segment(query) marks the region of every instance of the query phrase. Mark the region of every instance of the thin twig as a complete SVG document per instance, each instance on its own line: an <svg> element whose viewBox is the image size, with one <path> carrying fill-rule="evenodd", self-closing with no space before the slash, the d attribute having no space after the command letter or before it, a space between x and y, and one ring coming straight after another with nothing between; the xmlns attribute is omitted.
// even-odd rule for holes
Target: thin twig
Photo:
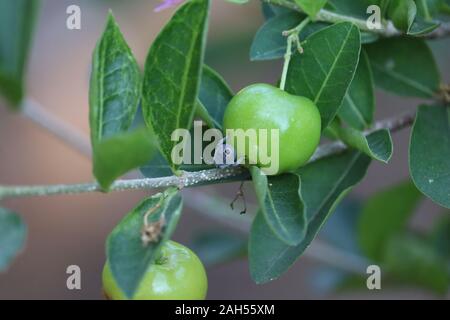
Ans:
<svg viewBox="0 0 450 320"><path fill-rule="evenodd" d="M375 123L369 130L364 131L364 135L368 135L378 130L383 129L389 129L391 133L394 133L412 125L414 121L416 112L414 110L413 112L409 112L399 116L386 119ZM320 146L313 155L308 162L313 162L325 157L345 151L349 147L341 141L338 140L333 142Z"/></svg>
<svg viewBox="0 0 450 320"><path fill-rule="evenodd" d="M89 139L78 130L49 112L37 102L32 99L26 99L22 106L22 115L30 119L34 123L38 125L76 150L83 155L90 158L92 153Z"/></svg>
<svg viewBox="0 0 450 320"><path fill-rule="evenodd" d="M171 187L181 187L179 186L187 187L219 181L226 179L238 177L245 174L246 170L242 167L235 166L227 168L205 170L196 172L191 172L187 173L182 177L176 176L172 176L157 178L148 178L136 179L118 180L111 185L110 191L142 190L157 189ZM26 186L0 186L0 199L36 196L44 196L66 194L76 194L98 192L102 192L102 188L95 182L93 183L50 185Z"/></svg>
<svg viewBox="0 0 450 320"><path fill-rule="evenodd" d="M111 191L118 191L148 189L156 189L174 186L177 187L188 187L205 184L209 184L221 182L228 179L249 179L248 171L244 167L238 166L231 167L212 169L195 172L186 172L181 176L172 176L157 178L118 180L111 186ZM58 185L24 186L0 186L0 199L25 197L34 196L43 196L63 194L71 194L97 192L102 192L101 187L96 183L84 183L86 184ZM366 136L376 130L384 128L395 132L411 125L414 118L414 113L409 113L397 117L391 118L375 123L372 129L365 131ZM336 141L319 146L309 162L316 161L320 159L346 150L348 147L340 141Z"/></svg>
<svg viewBox="0 0 450 320"><path fill-rule="evenodd" d="M363 19L360 19L345 15L336 13L325 9L321 9L316 16L317 21L333 23L348 21L354 23L360 30L377 34L383 37L393 37L402 35L404 33L395 28L395 26L389 21L384 24L380 29L370 29L367 25L367 21ZM442 37L450 36L450 23L444 22L436 29L430 33L423 35L424 38L431 39L444 38ZM301 8L299 7L293 2L286 0L261 0L269 4L283 7L297 11L302 12Z"/></svg>
<svg viewBox="0 0 450 320"><path fill-rule="evenodd" d="M306 17L299 25L293 29L284 31L283 35L287 37L287 46L286 51L284 57L284 62L283 67L280 84L280 89L285 91L285 86L290 62L292 55L292 45L295 44L297 49L301 53L303 53L303 50L300 44L299 33L306 27L310 21L310 19Z"/></svg>

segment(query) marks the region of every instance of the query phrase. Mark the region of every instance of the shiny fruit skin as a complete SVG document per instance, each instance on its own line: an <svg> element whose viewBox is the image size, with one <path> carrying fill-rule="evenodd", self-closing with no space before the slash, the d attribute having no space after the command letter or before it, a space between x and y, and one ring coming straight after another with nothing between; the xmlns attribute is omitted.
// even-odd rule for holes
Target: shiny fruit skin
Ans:
<svg viewBox="0 0 450 320"><path fill-rule="evenodd" d="M186 247L173 241L167 241L161 249L161 257L154 264L150 266L132 300L204 300L207 292L207 276L203 265L195 253ZM124 300L128 299L118 286L114 278L107 261L104 267L102 276L104 293L108 299L115 300Z"/></svg>
<svg viewBox="0 0 450 320"><path fill-rule="evenodd" d="M315 151L320 141L321 129L321 117L318 109L310 99L303 97L292 95L276 87L266 84L254 84L243 89L233 97L225 111L223 129L279 129L279 169L277 174L295 169L305 164Z"/></svg>

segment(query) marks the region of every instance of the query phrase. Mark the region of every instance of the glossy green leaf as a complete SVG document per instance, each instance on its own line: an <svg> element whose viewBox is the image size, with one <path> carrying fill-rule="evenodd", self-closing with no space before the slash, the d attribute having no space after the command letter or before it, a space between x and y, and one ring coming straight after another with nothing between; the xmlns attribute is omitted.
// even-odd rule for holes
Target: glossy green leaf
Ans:
<svg viewBox="0 0 450 320"><path fill-rule="evenodd" d="M395 27L405 32L408 32L410 28L413 23L417 13L417 8L414 0L391 0L388 9L388 16L393 23L394 23Z"/></svg>
<svg viewBox="0 0 450 320"><path fill-rule="evenodd" d="M13 1L0 1L0 93L10 102L13 107L18 107L24 95L25 80L24 80L27 62L31 45L34 27L36 23L40 1L36 0L15 0Z"/></svg>
<svg viewBox="0 0 450 320"><path fill-rule="evenodd" d="M286 37L282 35L283 31L292 29L299 24L302 18L301 14L297 12L290 12L283 14L274 16L266 21L257 32L251 46L250 53L250 61L277 59L283 57L286 51L287 43Z"/></svg>
<svg viewBox="0 0 450 320"><path fill-rule="evenodd" d="M421 195L412 183L409 181L388 188L382 191L377 193L368 199L364 207L358 223L358 240L361 248L365 255L376 262L382 259L386 245L392 237L402 231L406 226L407 222L413 213L419 202Z"/></svg>
<svg viewBox="0 0 450 320"><path fill-rule="evenodd" d="M199 99L198 98L196 102L195 113L195 118L204 121L206 125L210 128L218 128L219 123L215 121L213 117L210 114L207 109Z"/></svg>
<svg viewBox="0 0 450 320"><path fill-rule="evenodd" d="M428 98L432 97L439 88L440 80L439 72L435 61L431 51L424 40L415 38L397 38L393 39L384 39L372 44L367 45L365 48L369 56L376 85L387 91L404 96L412 96Z"/></svg>
<svg viewBox="0 0 450 320"><path fill-rule="evenodd" d="M437 106L420 106L416 118L412 131L409 153L409 165L411 177L419 190L434 201L444 207L450 208L450 109Z"/></svg>
<svg viewBox="0 0 450 320"><path fill-rule="evenodd" d="M383 129L378 130L366 135L361 131L349 127L345 127L337 125L333 125L332 131L335 136L349 146L357 149L363 152L372 158L381 162L388 163L393 153L393 148L392 139L389 130Z"/></svg>
<svg viewBox="0 0 450 320"><path fill-rule="evenodd" d="M417 8L417 14L425 20L427 21L431 21L435 15L436 16L438 14L443 3L443 0L414 0L416 4Z"/></svg>
<svg viewBox="0 0 450 320"><path fill-rule="evenodd" d="M432 290L437 293L443 295L447 293L450 283L450 273L447 262L440 256L428 242L423 239L410 235L398 235L389 241L383 260L384 264L384 268L398 280L406 284L411 284Z"/></svg>
<svg viewBox="0 0 450 320"><path fill-rule="evenodd" d="M160 151L175 171L178 167L171 162L171 152L176 143L170 140L174 129L190 129L195 111L197 95L199 91L205 44L209 9L209 0L191 0L183 5L174 15L159 34L149 51L145 64L142 106L146 123L152 128L158 139Z"/></svg>
<svg viewBox="0 0 450 320"><path fill-rule="evenodd" d="M283 58L286 52L287 44L287 37L282 35L283 31L289 30L297 26L305 16L297 12L292 11L283 14L279 14L266 21L260 28L256 34L251 46L250 53L250 60L254 61L278 59ZM327 26L327 24L318 22L319 23L310 23L304 28L300 34L300 39L305 39L313 33Z"/></svg>
<svg viewBox="0 0 450 320"><path fill-rule="evenodd" d="M308 97L315 102L319 109L322 119L322 130L326 128L334 118L337 113L352 80L358 63L360 51L360 36L359 29L353 24L346 22L342 22L323 29L311 35L303 45L304 50L303 54L296 53L292 58L288 72L286 84L286 89L289 93Z"/></svg>
<svg viewBox="0 0 450 320"><path fill-rule="evenodd" d="M343 199L343 201L339 203L333 213L322 227L318 237L323 240L333 244L333 246L341 249L352 254L360 256L361 252L357 240L357 224L362 208L362 202L355 197L350 196Z"/></svg>
<svg viewBox="0 0 450 320"><path fill-rule="evenodd" d="M300 198L300 178L295 174L286 174L267 177L258 167L251 167L250 171L258 200L261 210L264 216L273 233L288 245L298 245L306 235L306 218L303 209L303 205Z"/></svg>
<svg viewBox="0 0 450 320"><path fill-rule="evenodd" d="M369 60L364 50L362 50L358 66L355 75L339 110L339 117L352 127L361 130L368 128L372 123L375 106L374 85L372 73Z"/></svg>
<svg viewBox="0 0 450 320"><path fill-rule="evenodd" d="M140 172L146 177L150 178L167 176L171 176L173 173L169 164L168 163L159 151L160 150L155 150L155 153L149 162L145 164L139 168ZM133 127L139 128L145 125L145 121L144 121L142 112L138 109L134 122Z"/></svg>
<svg viewBox="0 0 450 320"><path fill-rule="evenodd" d="M145 273L157 257L161 246L164 242L170 238L174 231L181 213L182 205L182 199L180 193L175 189L167 189L164 194L157 194L143 201L129 213L125 217L114 229L109 236L107 240L107 256L112 273L118 285L123 291L127 297L132 298L139 285L142 278ZM156 222L164 219L164 227L159 241L150 243L145 247L141 239L141 231L144 224L144 215L151 209L155 207L159 202L161 206L148 216L148 223Z"/></svg>
<svg viewBox="0 0 450 320"><path fill-rule="evenodd" d="M439 27L440 23L436 22L431 22L423 20L422 18L417 16L410 28L408 32L409 35L416 36L422 36L427 34Z"/></svg>
<svg viewBox="0 0 450 320"><path fill-rule="evenodd" d="M171 167L165 158L158 152L148 163L140 167L140 170L143 175L148 178L165 177L173 175ZM191 172L199 171L208 169L212 169L214 167L213 165L201 164L198 165L193 164L189 165L180 165L179 170Z"/></svg>
<svg viewBox="0 0 450 320"><path fill-rule="evenodd" d="M226 107L233 96L233 93L222 77L211 68L205 65L203 69L199 95L199 100L211 119L210 122L213 122L213 127L220 129L222 128L223 116Z"/></svg>
<svg viewBox="0 0 450 320"><path fill-rule="evenodd" d="M227 262L241 257L245 255L247 251L247 241L241 236L218 230L200 233L193 240L190 247L199 257L205 266L209 267Z"/></svg>
<svg viewBox="0 0 450 320"><path fill-rule="evenodd" d="M106 26L101 38L97 44L93 57L89 96L90 112L91 141L95 151L95 146L103 139L110 138L119 133L127 131L133 121L138 106L140 95L141 78L138 65L119 28L112 14L110 12Z"/></svg>
<svg viewBox="0 0 450 320"><path fill-rule="evenodd" d="M96 145L94 156L94 174L102 188L107 190L115 179L133 169L144 165L150 161L155 153L156 147L154 144L154 140L150 132L145 127L134 131L116 135L111 138L105 139Z"/></svg>
<svg viewBox="0 0 450 320"><path fill-rule="evenodd" d="M148 178L152 178L170 176L173 174L171 167L165 158L162 154L158 152L149 162L143 166L140 167L140 171L144 176Z"/></svg>
<svg viewBox="0 0 450 320"><path fill-rule="evenodd" d="M17 214L6 209L0 207L0 272L6 271L6 270L13 260L23 248L26 240L27 228L21 217Z"/></svg>
<svg viewBox="0 0 450 320"><path fill-rule="evenodd" d="M304 211L307 217L307 235L298 246L289 246L275 235L267 223L263 214L259 213L255 218L250 235L249 248L250 274L256 283L265 283L278 277L288 269L309 245L338 203L353 186L362 180L370 163L370 158L360 152L348 152L320 160L307 165L297 171L301 179L301 196L304 206Z"/></svg>
<svg viewBox="0 0 450 320"><path fill-rule="evenodd" d="M297 5L306 13L310 16L310 18L314 19L319 11L324 7L327 2L327 0L294 0Z"/></svg>
<svg viewBox="0 0 450 320"><path fill-rule="evenodd" d="M150 178L168 176L172 175L173 173L170 165L165 158L160 152L156 152L158 153L147 163L141 166L140 170L143 175ZM203 163L202 159L198 159L201 163L196 164L196 151L195 153L196 142L200 141L195 139L194 127L190 131L190 144L191 152L190 163L187 162L188 157L186 156L182 165L180 165L179 170L190 171L197 171L202 170L214 168L214 164L209 164ZM213 142L207 141L202 141L201 151L204 151L207 145ZM202 126L202 132L206 132L207 128L206 126ZM185 148L188 148L187 144Z"/></svg>
<svg viewBox="0 0 450 320"><path fill-rule="evenodd" d="M107 190L114 180L128 171L145 163L144 158L148 159L152 152L153 148L151 135L143 130L135 133L126 133L132 124L137 110L140 97L141 77L138 65L117 24L112 14L110 12L106 26L101 38L97 44L93 57L89 96L90 112L91 141L93 148L93 173L102 187Z"/></svg>
<svg viewBox="0 0 450 320"><path fill-rule="evenodd" d="M339 155L333 156L319 160L297 170L296 173L300 175L301 185L301 193L308 221L308 227L313 226L320 227L319 222L323 222L341 199L341 196L345 195L352 187L361 181L364 176L371 161L369 157L359 152L353 151L348 151ZM325 177L323 172L327 172Z"/></svg>

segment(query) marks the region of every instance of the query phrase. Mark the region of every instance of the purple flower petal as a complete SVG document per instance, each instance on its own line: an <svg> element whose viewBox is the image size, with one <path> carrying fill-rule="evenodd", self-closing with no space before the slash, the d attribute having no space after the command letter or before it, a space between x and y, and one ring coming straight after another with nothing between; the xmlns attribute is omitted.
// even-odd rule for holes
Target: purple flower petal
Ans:
<svg viewBox="0 0 450 320"><path fill-rule="evenodd" d="M156 7L155 6L154 12L159 12L166 9L173 7L179 4L185 0L164 0L163 3L162 3Z"/></svg>

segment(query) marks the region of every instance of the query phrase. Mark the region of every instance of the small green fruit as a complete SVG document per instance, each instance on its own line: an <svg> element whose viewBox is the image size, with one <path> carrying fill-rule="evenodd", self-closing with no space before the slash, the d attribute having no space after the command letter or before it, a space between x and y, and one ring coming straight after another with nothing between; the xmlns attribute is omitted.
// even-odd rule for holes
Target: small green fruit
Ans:
<svg viewBox="0 0 450 320"><path fill-rule="evenodd" d="M191 250L184 246L173 241L167 241L161 249L161 255L154 264L150 266L132 300L204 300L207 292L207 276L203 264L195 254ZM107 261L104 267L102 276L104 293L108 299L115 300L126 300L127 298L118 285L112 274L108 261Z"/></svg>
<svg viewBox="0 0 450 320"><path fill-rule="evenodd" d="M244 130L253 129L279 129L279 143L278 147L279 163L277 174L298 168L307 162L316 149L320 141L321 129L321 118L318 109L310 99L303 97L292 95L276 87L266 84L255 84L243 89L233 97L225 111L223 129L240 129ZM244 152L237 150L237 158L243 157L247 159L251 158L249 153L251 149L258 154L257 164L264 170L264 166L259 161L261 139L255 144L247 146ZM236 138L232 138L231 144L236 145Z"/></svg>

